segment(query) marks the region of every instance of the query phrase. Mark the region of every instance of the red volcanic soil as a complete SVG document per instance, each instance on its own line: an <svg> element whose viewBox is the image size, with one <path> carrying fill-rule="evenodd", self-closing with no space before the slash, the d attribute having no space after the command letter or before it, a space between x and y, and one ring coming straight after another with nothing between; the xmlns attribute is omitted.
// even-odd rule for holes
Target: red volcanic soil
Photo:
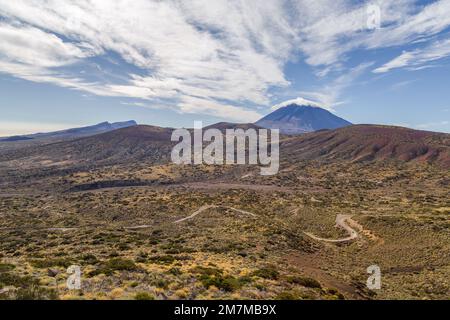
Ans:
<svg viewBox="0 0 450 320"><path fill-rule="evenodd" d="M392 160L404 162L423 162L436 164L445 168L450 168L450 134L421 131L405 128L388 126L368 125L357 125L330 131L326 130L287 139L282 143L282 147L289 154L284 157L295 156L301 159L346 160L357 162Z"/></svg>
<svg viewBox="0 0 450 320"><path fill-rule="evenodd" d="M282 137L280 156L287 161L318 160L330 162L339 162L343 161L358 162L393 161L425 163L434 164L450 170L450 134L421 131L397 127L369 125L356 125L334 130L325 130L296 136ZM25 148L0 154L0 162L16 159L47 159L55 162L62 161L69 161L73 163L88 162L92 164L132 163L136 161L151 161L157 163L167 163L170 159L171 150L174 144L171 140L172 129L149 126L134 126L84 138ZM222 129L229 128L230 124L222 123L211 127ZM236 125L230 127L249 128L253 126L247 125Z"/></svg>

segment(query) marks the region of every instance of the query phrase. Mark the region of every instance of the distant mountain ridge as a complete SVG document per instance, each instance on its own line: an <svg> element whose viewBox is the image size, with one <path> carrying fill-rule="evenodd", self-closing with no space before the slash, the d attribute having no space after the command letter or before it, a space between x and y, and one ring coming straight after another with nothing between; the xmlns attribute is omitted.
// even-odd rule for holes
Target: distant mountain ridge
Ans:
<svg viewBox="0 0 450 320"><path fill-rule="evenodd" d="M269 129L279 129L281 133L295 135L327 129L331 130L353 125L350 122L339 117L324 109L317 106L307 105L300 105L293 103L286 106L284 106L273 112L255 123L257 125Z"/></svg>
<svg viewBox="0 0 450 320"><path fill-rule="evenodd" d="M130 119L130 121L110 123L108 122L103 122L95 125L83 127L66 129L58 131L43 133L38 133L34 134L13 136L4 138L0 138L0 142L12 142L33 140L42 139L57 139L74 138L87 136L111 131L124 128L135 126L137 125L136 121Z"/></svg>

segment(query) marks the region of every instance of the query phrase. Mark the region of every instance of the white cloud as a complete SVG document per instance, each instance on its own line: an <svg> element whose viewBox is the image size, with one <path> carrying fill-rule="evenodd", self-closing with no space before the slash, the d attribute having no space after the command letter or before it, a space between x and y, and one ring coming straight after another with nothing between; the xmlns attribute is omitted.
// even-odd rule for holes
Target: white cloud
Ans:
<svg viewBox="0 0 450 320"><path fill-rule="evenodd" d="M118 1L96 0L0 0L0 71L31 81L46 82L87 92L95 95L137 98L150 102L163 100L181 112L213 114L229 119L249 121L258 115L252 109L241 106L270 106L272 97L268 93L272 87L287 88L290 84L284 73L286 62L300 58L313 67L317 75L324 77L334 74L339 74L327 85L308 95L329 108L340 103L342 93L358 76L347 65L348 54L357 49L375 49L423 41L416 45L426 47L428 39L450 26L450 1L442 0L423 6L417 6L413 0L379 0L382 16L382 29L375 31L367 30L367 2L359 3L352 0L269 0L262 2L258 0L170 0L164 1L150 0ZM70 66L86 63L89 58L103 56L106 60L112 51L133 68L123 68L123 75L93 81L88 78L89 72L70 73ZM395 63L410 63L411 57L405 56Z"/></svg>
<svg viewBox="0 0 450 320"><path fill-rule="evenodd" d="M418 80L416 79L412 79L414 80L409 80L397 82L395 84L391 85L391 88L389 88L393 91L397 91L409 86L410 85Z"/></svg>
<svg viewBox="0 0 450 320"><path fill-rule="evenodd" d="M195 114L202 113L207 114L218 117L225 118L238 122L243 122L243 120L250 122L255 122L263 116L255 111L247 110L231 105L217 103L213 100L209 100L193 97L188 96L184 96L179 104L180 111L183 113L190 113Z"/></svg>
<svg viewBox="0 0 450 320"><path fill-rule="evenodd" d="M87 50L83 50L73 44L64 42L59 38L52 34L47 33L39 29L32 27L20 25L17 26L0 23L0 53L3 61L44 68L59 67L72 63L79 59L85 58L93 54Z"/></svg>
<svg viewBox="0 0 450 320"><path fill-rule="evenodd" d="M327 85L317 91L302 91L301 94L311 99L318 101L322 107L330 111L334 111L334 108L345 103L347 101L342 101L341 99L345 90L350 86L355 85L355 81L369 68L373 65L373 62L367 62L350 69L344 74L338 77L332 81Z"/></svg>
<svg viewBox="0 0 450 320"><path fill-rule="evenodd" d="M450 39L447 40L436 42L424 48L411 51L404 52L400 55L377 69L373 70L374 73L384 73L394 69L409 67L411 67L415 70L419 70L425 67L430 67L425 64L450 56Z"/></svg>
<svg viewBox="0 0 450 320"><path fill-rule="evenodd" d="M291 50L285 39L277 40L276 34L281 28L287 30L287 25L275 21L282 16L275 16L272 22L265 18L278 8L277 2L260 8L265 10L263 15L244 2L233 5L226 1L185 3L177 1L99 1L17 1L13 2L0 0L0 13L11 23L21 23L30 26L21 30L24 39L30 36L28 30L41 30L39 36L44 39L51 49L37 65L30 66L29 60L1 61L0 70L31 81L49 82L102 95L132 97L150 100L156 98L174 99L174 103L184 110L186 97L200 96L204 101L214 101L214 105L227 109L230 105L219 101L224 100L254 104L269 104L267 89L272 86L288 86L282 70L284 62ZM128 83L94 83L69 76L54 69L64 66L93 53L99 54L112 51L119 54L126 62L142 69L148 76L129 74ZM30 57L37 56L40 46L27 48L27 42L21 41L22 50ZM250 119L252 114L236 104L233 109L241 115L251 116L240 120ZM6 41L8 47L3 51L13 57L19 46L12 49L11 41ZM71 42L65 44L57 35L62 35ZM231 11L224 16L224 9ZM205 12L210 12L213 16L206 16Z"/></svg>
<svg viewBox="0 0 450 320"><path fill-rule="evenodd" d="M439 33L450 26L450 0L440 0L425 6L416 6L413 0L390 0L378 1L374 4L379 5L381 12L381 29L372 31L367 29L367 22L369 17L367 11L367 5L373 3L369 1L355 5L353 1L341 0L337 1L327 0L325 1L299 1L297 7L305 13L299 16L304 19L299 19L300 48L307 56L306 62L314 66L325 66L335 65L339 66L349 53L356 49L371 49L393 47L417 41L421 41Z"/></svg>

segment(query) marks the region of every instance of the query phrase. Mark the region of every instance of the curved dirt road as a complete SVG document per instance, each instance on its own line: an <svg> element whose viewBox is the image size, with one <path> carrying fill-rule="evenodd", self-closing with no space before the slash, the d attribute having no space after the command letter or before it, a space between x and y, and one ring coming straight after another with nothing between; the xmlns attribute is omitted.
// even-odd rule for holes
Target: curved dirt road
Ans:
<svg viewBox="0 0 450 320"><path fill-rule="evenodd" d="M179 223L195 218L196 216L209 209L218 208L222 208L229 209L234 211L245 215L249 215L253 217L256 217L256 215L250 212L249 212L231 207L220 206L210 205L206 205L199 208L199 209L189 216L176 221L173 223Z"/></svg>
<svg viewBox="0 0 450 320"><path fill-rule="evenodd" d="M348 237L339 239L327 239L318 237L310 233L308 233L304 232L304 234L315 240L332 243L336 243L349 242L359 237L358 232L356 231L347 224L347 220L350 221L352 217L351 215L343 215L339 214L336 218L336 227L339 227L345 230L349 235Z"/></svg>

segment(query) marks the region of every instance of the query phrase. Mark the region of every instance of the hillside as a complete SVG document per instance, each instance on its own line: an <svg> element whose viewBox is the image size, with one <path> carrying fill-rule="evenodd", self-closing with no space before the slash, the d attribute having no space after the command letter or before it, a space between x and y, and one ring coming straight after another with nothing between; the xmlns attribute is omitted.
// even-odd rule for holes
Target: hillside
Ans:
<svg viewBox="0 0 450 320"><path fill-rule="evenodd" d="M26 285L39 283L40 292L54 288L54 278L49 278L49 268L66 275L67 265L80 265L83 269L83 298L103 299L119 292L125 299L147 291L156 299L206 298L225 299L235 298L250 299L399 299L449 299L447 280L450 269L448 255L450 239L448 219L449 135L394 127L361 125L294 136L282 136L280 173L273 176L259 176L260 169L252 166L178 166L170 163L172 129L147 126L137 126L83 138L21 149L15 152L0 152L0 210L2 216L0 249L6 262L3 280L18 279ZM383 283L389 290L369 291L366 287L367 267L375 262L383 268ZM63 300L74 293L61 286L58 293ZM224 124L214 125L221 130L242 125ZM6 294L13 297L15 291Z"/></svg>
<svg viewBox="0 0 450 320"><path fill-rule="evenodd" d="M309 160L314 159L330 161L377 162L382 161L417 162L435 164L450 169L450 134L437 133L398 127L371 125L356 125L334 130L327 130L311 133L288 139L282 144L282 148L286 153L282 154L285 159L293 158Z"/></svg>
<svg viewBox="0 0 450 320"><path fill-rule="evenodd" d="M95 125L75 128L71 128L63 130L51 132L30 134L26 135L20 135L8 137L0 137L0 152L16 150L26 147L36 146L48 144L57 142L73 140L73 139L85 137L108 132L123 128L132 127L137 125L136 121L132 120L131 121L117 122L113 123L107 122L103 122Z"/></svg>
<svg viewBox="0 0 450 320"><path fill-rule="evenodd" d="M170 158L171 135L172 129L167 129L158 127L139 125L141 126L133 126L79 139L48 144L40 146L28 147L13 151L5 152L0 155L0 161L17 160L24 161L33 166L38 166L43 163L63 163L67 165L83 163L89 163L95 165L111 164L146 160L147 161L168 161Z"/></svg>
<svg viewBox="0 0 450 320"><path fill-rule="evenodd" d="M317 160L332 162L348 161L355 162L374 162L384 161L415 162L435 164L446 168L450 167L450 135L443 133L437 133L397 127L370 125L356 125L334 130L324 130L293 137L282 138L280 156L286 161ZM137 161L149 161L166 162L170 161L172 129L140 125L83 138L5 152L0 155L0 161L20 159L36 166L43 161L50 162L90 163L95 165L121 163ZM241 125L226 123L220 123L206 128L216 128L223 131L228 128L240 128L247 129L251 127L258 128L254 125Z"/></svg>

